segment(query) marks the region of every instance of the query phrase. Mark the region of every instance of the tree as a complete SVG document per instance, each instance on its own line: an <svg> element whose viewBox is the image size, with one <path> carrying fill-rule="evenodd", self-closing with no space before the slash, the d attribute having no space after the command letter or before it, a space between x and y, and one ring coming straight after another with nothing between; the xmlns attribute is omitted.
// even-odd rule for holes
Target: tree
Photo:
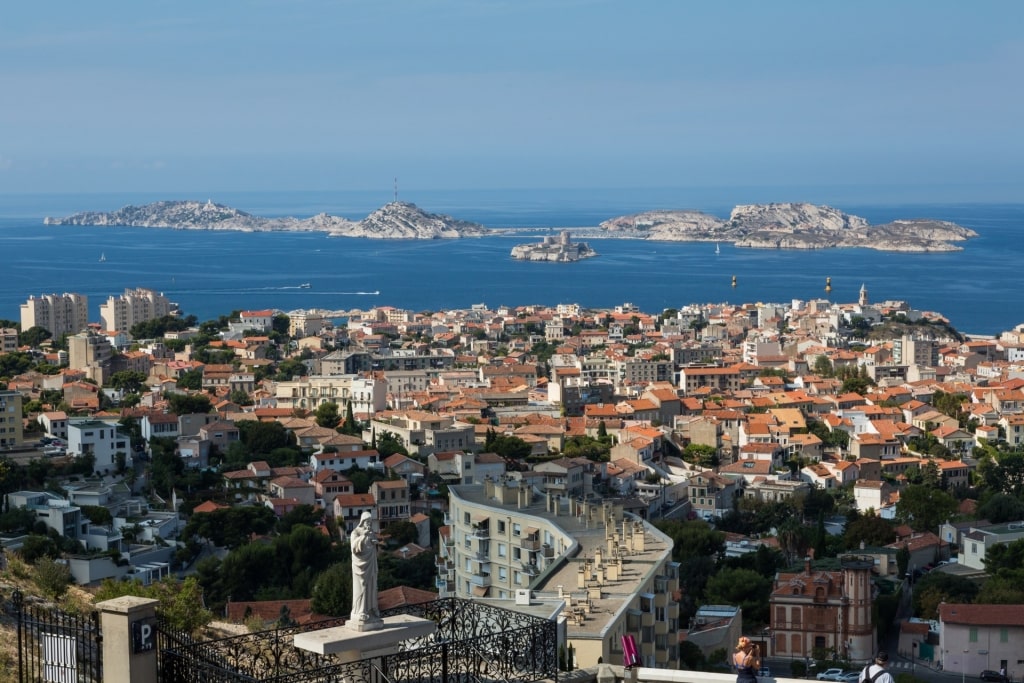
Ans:
<svg viewBox="0 0 1024 683"><path fill-rule="evenodd" d="M1024 501L1014 496L1002 492L998 492L987 499L983 504L978 507L977 513L979 518L986 519L997 524L1024 519Z"/></svg>
<svg viewBox="0 0 1024 683"><path fill-rule="evenodd" d="M705 589L705 599L707 603L717 604L740 605L744 619L744 627L749 629L751 625L762 625L768 623L768 603L772 586L772 579L753 570L743 569L724 568L708 580Z"/></svg>
<svg viewBox="0 0 1024 683"><path fill-rule="evenodd" d="M354 416L352 402L348 401L346 405L346 414L343 422L339 430L341 433L352 436L361 436L362 431Z"/></svg>
<svg viewBox="0 0 1024 683"><path fill-rule="evenodd" d="M684 459L706 468L712 468L718 466L719 460L717 450L714 446L703 444L697 444L691 443L686 446L683 451Z"/></svg>
<svg viewBox="0 0 1024 683"><path fill-rule="evenodd" d="M108 579L103 581L94 598L95 603L128 595L158 600L157 613L172 629L189 633L194 633L212 621L213 615L204 605L204 598L201 586L196 577L188 577L183 582L169 576L146 587L138 580L128 581Z"/></svg>
<svg viewBox="0 0 1024 683"><path fill-rule="evenodd" d="M178 415L199 414L205 414L211 412L212 408L210 397L204 394L194 394L166 393L164 397L168 401L171 411Z"/></svg>
<svg viewBox="0 0 1024 683"><path fill-rule="evenodd" d="M140 393L145 384L147 377L145 373L137 371L120 371L113 374L110 378L109 385L113 388L126 393Z"/></svg>
<svg viewBox="0 0 1024 683"><path fill-rule="evenodd" d="M384 529L382 533L390 538L399 545L403 545L418 541L418 530L415 524L405 520L392 522Z"/></svg>
<svg viewBox="0 0 1024 683"><path fill-rule="evenodd" d="M229 401L239 406L250 406L255 403L249 393L241 389L237 389L230 392L228 399Z"/></svg>
<svg viewBox="0 0 1024 683"><path fill-rule="evenodd" d="M333 402L324 402L319 405L315 412L315 421L321 427L331 429L336 428L341 420L337 404Z"/></svg>
<svg viewBox="0 0 1024 683"><path fill-rule="evenodd" d="M832 377L834 374L834 368L830 359L825 354L819 354L816 358L813 367L814 373L822 377Z"/></svg>
<svg viewBox="0 0 1024 683"><path fill-rule="evenodd" d="M37 586L42 590L44 594L53 599L58 599L67 591L72 579L68 565L45 555L35 563L35 578Z"/></svg>
<svg viewBox="0 0 1024 683"><path fill-rule="evenodd" d="M926 619L938 619L938 605L943 602L952 603L972 603L980 590L978 584L971 580L963 577L943 572L931 572L920 579L914 588L912 600L914 615Z"/></svg>
<svg viewBox="0 0 1024 683"><path fill-rule="evenodd" d="M19 334L19 344L22 346L28 346L32 348L37 348L45 341L52 338L53 334L44 328L38 326L34 326Z"/></svg>
<svg viewBox="0 0 1024 683"><path fill-rule="evenodd" d="M496 435L491 445L490 451L508 459L522 460L529 456L532 452L532 447L522 439L518 437L501 434L502 435Z"/></svg>
<svg viewBox="0 0 1024 683"><path fill-rule="evenodd" d="M202 384L203 374L201 369L193 369L185 372L180 375L177 381L176 386L181 389L197 391L202 390Z"/></svg>
<svg viewBox="0 0 1024 683"><path fill-rule="evenodd" d="M958 505L956 499L947 493L932 487L920 485L908 485L901 493L896 509L896 516L899 521L907 523L914 529L918 531L936 531L939 525L952 517L955 513Z"/></svg>
<svg viewBox="0 0 1024 683"><path fill-rule="evenodd" d="M244 420L236 423L236 427L239 429L240 439L252 456L261 457L271 453L274 449L294 446L294 438L280 422L263 422L252 420Z"/></svg>
<svg viewBox="0 0 1024 683"><path fill-rule="evenodd" d="M332 616L347 616L351 611L351 597L352 587L351 566L350 560L336 563L321 573L315 582L312 594L312 608L316 613ZM347 543L341 555L347 555Z"/></svg>
<svg viewBox="0 0 1024 683"><path fill-rule="evenodd" d="M872 514L862 515L858 514L855 518L847 523L843 536L844 544L847 549L857 549L862 542L870 546L884 546L896 541L896 532L891 523L884 519Z"/></svg>

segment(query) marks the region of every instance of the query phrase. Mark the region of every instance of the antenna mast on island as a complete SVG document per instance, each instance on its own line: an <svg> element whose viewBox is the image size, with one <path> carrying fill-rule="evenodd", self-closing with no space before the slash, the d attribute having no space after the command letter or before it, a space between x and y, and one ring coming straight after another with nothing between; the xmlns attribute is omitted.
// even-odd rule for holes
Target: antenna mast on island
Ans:
<svg viewBox="0 0 1024 683"><path fill-rule="evenodd" d="M397 177L395 177L394 180L394 202L396 202L397 204L398 198L398 190Z"/></svg>

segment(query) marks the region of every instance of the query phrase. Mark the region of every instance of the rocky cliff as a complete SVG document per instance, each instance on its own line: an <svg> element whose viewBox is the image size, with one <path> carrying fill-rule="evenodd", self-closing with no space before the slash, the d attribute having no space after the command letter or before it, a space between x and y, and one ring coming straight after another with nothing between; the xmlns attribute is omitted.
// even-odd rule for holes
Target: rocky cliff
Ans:
<svg viewBox="0 0 1024 683"><path fill-rule="evenodd" d="M113 212L85 212L62 218L45 218L44 225L124 226L200 230L271 231L312 231L325 232L332 236L361 237L381 239L435 239L492 234L490 230L480 225L442 215L428 213L413 204L398 202L387 204L361 221L354 221L327 214L319 214L307 219L291 217L272 218L260 217L212 202L180 201L163 201L141 206L127 206Z"/></svg>
<svg viewBox="0 0 1024 683"><path fill-rule="evenodd" d="M861 247L881 250L924 252L962 250L956 243L977 236L974 231L952 223L927 219L900 220L872 227L867 220L831 207L802 203L737 205L726 220L697 211L652 211L616 218L602 223L600 227L608 236L629 237L662 241L716 241L729 242L741 247L764 248L811 249L841 247Z"/></svg>
<svg viewBox="0 0 1024 683"><path fill-rule="evenodd" d="M493 234L492 230L478 224L453 218L450 216L425 212L414 204L402 202L392 202L375 211L340 234L344 236L386 239L432 239L455 238Z"/></svg>

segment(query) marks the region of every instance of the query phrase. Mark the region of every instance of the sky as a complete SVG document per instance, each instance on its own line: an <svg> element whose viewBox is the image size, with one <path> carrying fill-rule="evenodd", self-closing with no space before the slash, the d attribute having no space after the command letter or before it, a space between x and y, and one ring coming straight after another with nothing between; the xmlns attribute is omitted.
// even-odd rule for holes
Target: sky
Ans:
<svg viewBox="0 0 1024 683"><path fill-rule="evenodd" d="M1024 201L1024 4L1018 0L805 2L642 0L308 0L122 0L6 3L0 21L0 193L167 191L363 190L390 186L396 176L404 187L427 189L714 187L741 186L929 186L962 200L981 195Z"/></svg>

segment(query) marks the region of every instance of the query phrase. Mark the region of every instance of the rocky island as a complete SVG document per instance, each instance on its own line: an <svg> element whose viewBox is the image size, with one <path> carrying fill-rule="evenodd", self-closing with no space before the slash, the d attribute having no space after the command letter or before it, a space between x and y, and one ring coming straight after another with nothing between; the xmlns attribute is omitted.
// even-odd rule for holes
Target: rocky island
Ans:
<svg viewBox="0 0 1024 683"><path fill-rule="evenodd" d="M557 238L553 236L546 236L541 243L518 245L512 248L511 253L512 258L520 260L562 262L572 262L596 256L596 252L585 243L581 242L572 243L569 231L562 231Z"/></svg>
<svg viewBox="0 0 1024 683"><path fill-rule="evenodd" d="M603 222L599 227L608 237L645 239L655 241L694 241L727 242L739 247L787 249L813 249L843 247L858 247L889 251L922 252L945 252L963 250L957 243L977 236L977 232L950 222L928 219L897 220L886 224L872 225L865 219L830 207L804 203L774 203L736 206L727 220L699 211L652 211L619 217Z"/></svg>
<svg viewBox="0 0 1024 683"><path fill-rule="evenodd" d="M431 214L410 203L397 201L387 204L359 222L323 213L304 219L293 217L260 217L207 200L207 202L189 201L163 201L140 206L126 206L114 212L85 212L62 218L46 217L44 225L117 226L198 230L325 232L330 236L382 239L447 239L492 234L496 232L481 225L438 214Z"/></svg>
<svg viewBox="0 0 1024 683"><path fill-rule="evenodd" d="M863 218L830 207L804 203L774 203L735 206L727 220L698 210L658 210L617 217L601 223L595 237L660 241L692 241L725 242L741 247L783 249L809 249L856 247L905 252L946 252L963 250L958 243L977 236L973 230L945 221L926 219L897 220L874 226ZM46 217L45 225L121 226L200 230L324 232L330 236L381 239L450 239L501 234L505 232L445 215L429 213L408 202L391 202L358 221L323 213L307 218L257 216L210 201L165 201L139 206L126 206L114 212L82 212L63 218ZM597 255L585 243L566 244L554 239L538 244L516 246L511 255L519 260L574 261Z"/></svg>

